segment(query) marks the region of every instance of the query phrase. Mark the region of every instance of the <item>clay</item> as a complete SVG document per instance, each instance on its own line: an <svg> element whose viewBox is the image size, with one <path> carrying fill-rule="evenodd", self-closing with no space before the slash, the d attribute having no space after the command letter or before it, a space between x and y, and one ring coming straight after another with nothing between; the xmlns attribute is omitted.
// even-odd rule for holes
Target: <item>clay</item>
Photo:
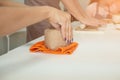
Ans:
<svg viewBox="0 0 120 80"><path fill-rule="evenodd" d="M45 32L45 43L46 47L47 47L52 50L54 50L60 47L66 46L67 44L63 38L62 39L62 35L59 30L53 29L46 29Z"/></svg>

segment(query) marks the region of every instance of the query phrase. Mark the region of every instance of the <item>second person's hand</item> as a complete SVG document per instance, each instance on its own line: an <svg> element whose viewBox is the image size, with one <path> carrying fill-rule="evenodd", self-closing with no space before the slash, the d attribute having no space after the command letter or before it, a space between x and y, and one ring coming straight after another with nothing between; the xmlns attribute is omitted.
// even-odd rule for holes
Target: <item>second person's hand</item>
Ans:
<svg viewBox="0 0 120 80"><path fill-rule="evenodd" d="M105 23L105 21L101 19L97 19L92 17L88 17L84 18L80 21L84 24L89 25L94 27L98 27L107 23L106 21Z"/></svg>

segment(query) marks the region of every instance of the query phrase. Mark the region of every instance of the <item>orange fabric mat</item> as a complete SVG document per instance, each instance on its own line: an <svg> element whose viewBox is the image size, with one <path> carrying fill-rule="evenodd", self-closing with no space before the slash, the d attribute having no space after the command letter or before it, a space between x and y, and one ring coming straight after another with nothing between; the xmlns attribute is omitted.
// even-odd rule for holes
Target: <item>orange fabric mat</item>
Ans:
<svg viewBox="0 0 120 80"><path fill-rule="evenodd" d="M30 47L30 51L33 52L40 52L52 54L72 54L75 49L77 48L78 44L79 43L73 42L69 45L65 47L61 47L55 50L48 49L45 45L44 41L39 41L41 42L38 42L32 46Z"/></svg>

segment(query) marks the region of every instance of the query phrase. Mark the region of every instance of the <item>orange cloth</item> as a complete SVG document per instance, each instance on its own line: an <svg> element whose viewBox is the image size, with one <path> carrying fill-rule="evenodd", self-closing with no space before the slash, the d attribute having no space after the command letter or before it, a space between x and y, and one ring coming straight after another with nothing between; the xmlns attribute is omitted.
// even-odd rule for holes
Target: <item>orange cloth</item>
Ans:
<svg viewBox="0 0 120 80"><path fill-rule="evenodd" d="M74 42L69 45L65 47L61 47L55 50L48 49L45 45L44 41L40 41L42 42L38 42L32 46L31 45L30 51L33 52L40 52L52 54L72 54L75 49L77 48L78 44L79 43Z"/></svg>

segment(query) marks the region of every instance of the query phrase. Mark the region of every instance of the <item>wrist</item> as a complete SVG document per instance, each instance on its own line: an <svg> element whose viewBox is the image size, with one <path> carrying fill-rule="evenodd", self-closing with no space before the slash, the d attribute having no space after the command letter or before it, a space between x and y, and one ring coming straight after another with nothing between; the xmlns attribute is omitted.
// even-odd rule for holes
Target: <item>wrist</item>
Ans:
<svg viewBox="0 0 120 80"><path fill-rule="evenodd" d="M45 6L45 7L47 11L47 15L49 20L52 16L53 17L57 10L56 8L48 6Z"/></svg>

